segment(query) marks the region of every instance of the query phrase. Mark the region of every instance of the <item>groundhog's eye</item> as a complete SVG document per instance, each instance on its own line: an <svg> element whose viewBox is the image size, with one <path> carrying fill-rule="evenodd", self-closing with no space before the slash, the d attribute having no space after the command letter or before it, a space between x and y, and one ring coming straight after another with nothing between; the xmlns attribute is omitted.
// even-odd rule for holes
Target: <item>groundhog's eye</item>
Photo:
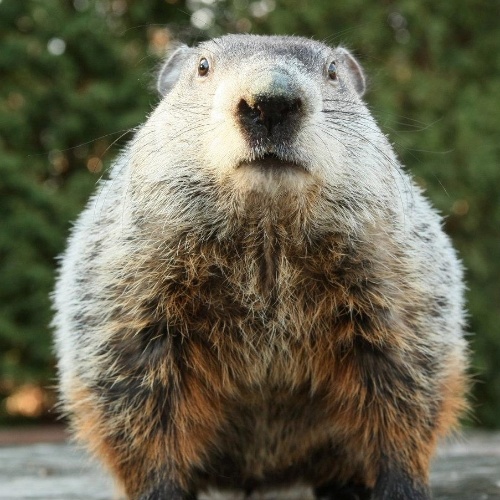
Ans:
<svg viewBox="0 0 500 500"><path fill-rule="evenodd" d="M332 80L337 80L337 70L335 62L332 61L329 65L327 70L329 79Z"/></svg>
<svg viewBox="0 0 500 500"><path fill-rule="evenodd" d="M209 64L208 60L206 58L202 58L199 63L198 68L198 75L201 76L206 76L208 73L210 67Z"/></svg>

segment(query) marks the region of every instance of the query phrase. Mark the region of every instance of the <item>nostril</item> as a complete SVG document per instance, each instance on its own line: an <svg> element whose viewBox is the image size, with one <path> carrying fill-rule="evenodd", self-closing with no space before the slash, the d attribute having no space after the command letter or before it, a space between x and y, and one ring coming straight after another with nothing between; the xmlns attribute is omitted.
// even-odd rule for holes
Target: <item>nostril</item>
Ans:
<svg viewBox="0 0 500 500"><path fill-rule="evenodd" d="M242 121L249 121L254 123L258 122L261 114L261 112L256 105L253 107L249 105L245 99L241 99L238 105L238 113Z"/></svg>

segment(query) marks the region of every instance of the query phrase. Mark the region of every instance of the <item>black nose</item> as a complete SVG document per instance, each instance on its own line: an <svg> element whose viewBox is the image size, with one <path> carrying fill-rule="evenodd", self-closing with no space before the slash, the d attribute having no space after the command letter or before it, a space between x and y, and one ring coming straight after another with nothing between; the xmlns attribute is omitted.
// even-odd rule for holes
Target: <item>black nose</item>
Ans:
<svg viewBox="0 0 500 500"><path fill-rule="evenodd" d="M244 98L240 100L237 111L239 120L244 130L253 136L271 137L279 129L281 133L286 132L286 128L293 128L301 113L302 103L300 98L293 97L289 98L284 96L268 96L264 95L256 98L251 106Z"/></svg>

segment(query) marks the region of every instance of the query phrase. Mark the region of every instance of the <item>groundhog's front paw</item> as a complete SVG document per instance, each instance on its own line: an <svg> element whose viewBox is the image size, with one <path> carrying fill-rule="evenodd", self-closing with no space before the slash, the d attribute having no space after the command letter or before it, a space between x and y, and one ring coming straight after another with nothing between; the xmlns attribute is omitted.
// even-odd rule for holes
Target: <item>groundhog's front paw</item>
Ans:
<svg viewBox="0 0 500 500"><path fill-rule="evenodd" d="M431 500L431 494L428 485L423 481L417 478L413 478L410 474L396 468L392 468L381 473L378 479L373 492L373 500Z"/></svg>

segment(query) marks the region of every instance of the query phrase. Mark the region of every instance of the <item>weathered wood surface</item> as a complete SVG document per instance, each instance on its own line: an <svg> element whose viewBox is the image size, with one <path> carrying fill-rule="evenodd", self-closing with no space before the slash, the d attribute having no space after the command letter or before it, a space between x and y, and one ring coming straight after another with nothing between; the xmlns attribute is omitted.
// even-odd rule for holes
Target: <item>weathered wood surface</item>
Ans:
<svg viewBox="0 0 500 500"><path fill-rule="evenodd" d="M118 498L114 491L112 482L96 463L91 462L81 451L66 443L37 444L0 447L0 499L22 500L112 500ZM500 499L500 434L474 433L442 446L435 460L431 479L435 500L485 500ZM278 497L300 500L311 498L307 490L295 489ZM276 498L276 494L262 496L253 496L255 500ZM204 496L205 499L226 498L218 495ZM230 498L241 500L241 495L234 495Z"/></svg>

